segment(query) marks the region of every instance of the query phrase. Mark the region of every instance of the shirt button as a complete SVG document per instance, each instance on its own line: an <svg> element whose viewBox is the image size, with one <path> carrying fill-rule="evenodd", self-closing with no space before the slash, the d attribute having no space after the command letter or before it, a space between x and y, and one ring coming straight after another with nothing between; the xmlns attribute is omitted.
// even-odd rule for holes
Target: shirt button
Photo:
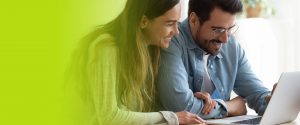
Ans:
<svg viewBox="0 0 300 125"><path fill-rule="evenodd" d="M210 68L213 68L213 65L211 65Z"/></svg>

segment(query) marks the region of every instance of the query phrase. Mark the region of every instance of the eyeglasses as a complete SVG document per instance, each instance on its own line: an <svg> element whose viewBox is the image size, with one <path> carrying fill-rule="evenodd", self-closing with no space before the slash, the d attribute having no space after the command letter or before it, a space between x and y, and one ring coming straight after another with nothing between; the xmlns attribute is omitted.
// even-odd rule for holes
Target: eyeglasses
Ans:
<svg viewBox="0 0 300 125"><path fill-rule="evenodd" d="M211 27L212 29L213 36L216 38L218 38L224 33L227 31L228 35L228 37L232 35L233 34L238 30L239 26L235 24L235 25L232 26L228 28L221 27L217 27L213 26ZM203 22L200 17L197 16L200 23L204 23Z"/></svg>
<svg viewBox="0 0 300 125"><path fill-rule="evenodd" d="M214 37L217 38L221 36L221 35L227 31L228 35L228 37L235 33L238 29L239 28L238 25L234 25L234 26L228 28L218 27L212 27L212 32Z"/></svg>

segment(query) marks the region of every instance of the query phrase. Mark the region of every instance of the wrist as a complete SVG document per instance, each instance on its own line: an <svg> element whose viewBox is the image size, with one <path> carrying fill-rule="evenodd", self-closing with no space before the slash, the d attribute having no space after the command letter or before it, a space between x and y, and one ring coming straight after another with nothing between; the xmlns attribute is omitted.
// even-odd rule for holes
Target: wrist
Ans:
<svg viewBox="0 0 300 125"><path fill-rule="evenodd" d="M232 110L230 101L226 101L225 103L227 107L227 116L231 116L232 114Z"/></svg>

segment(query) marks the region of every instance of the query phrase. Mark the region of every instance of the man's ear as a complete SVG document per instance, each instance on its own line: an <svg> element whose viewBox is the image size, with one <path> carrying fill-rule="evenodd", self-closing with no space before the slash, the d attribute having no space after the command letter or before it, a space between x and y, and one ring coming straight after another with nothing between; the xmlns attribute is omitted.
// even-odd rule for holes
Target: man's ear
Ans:
<svg viewBox="0 0 300 125"><path fill-rule="evenodd" d="M201 24L197 15L195 12L191 12L189 16L189 24L192 35L195 40L197 33L199 29L197 28L199 28Z"/></svg>
<svg viewBox="0 0 300 125"><path fill-rule="evenodd" d="M149 22L149 19L144 15L143 15L141 20L140 23L140 28L143 29L147 27Z"/></svg>
<svg viewBox="0 0 300 125"><path fill-rule="evenodd" d="M189 21L190 27L197 27L195 26L200 25L200 22L198 17L196 13L195 12L191 12L189 16Z"/></svg>

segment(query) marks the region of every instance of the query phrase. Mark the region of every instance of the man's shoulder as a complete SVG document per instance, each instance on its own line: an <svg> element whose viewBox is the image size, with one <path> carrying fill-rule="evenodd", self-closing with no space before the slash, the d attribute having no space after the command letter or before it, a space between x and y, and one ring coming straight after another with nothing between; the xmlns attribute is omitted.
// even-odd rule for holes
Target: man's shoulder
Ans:
<svg viewBox="0 0 300 125"><path fill-rule="evenodd" d="M184 35L180 32L180 34L176 36L173 37L171 43L171 44L175 44L177 46L182 47L186 46L186 44L188 41Z"/></svg>
<svg viewBox="0 0 300 125"><path fill-rule="evenodd" d="M227 49L229 51L236 50L234 49L239 49L240 48L240 44L239 43L235 38L234 36L231 36L229 39L227 44L225 44L224 49Z"/></svg>
<svg viewBox="0 0 300 125"><path fill-rule="evenodd" d="M191 32L187 32L188 28L187 30L185 26L184 27L182 23L180 23L178 28L179 32L179 34L173 37L171 43L170 42L171 46L175 46L182 49L187 48L188 44L188 42L191 42L191 38L189 37L189 33Z"/></svg>

